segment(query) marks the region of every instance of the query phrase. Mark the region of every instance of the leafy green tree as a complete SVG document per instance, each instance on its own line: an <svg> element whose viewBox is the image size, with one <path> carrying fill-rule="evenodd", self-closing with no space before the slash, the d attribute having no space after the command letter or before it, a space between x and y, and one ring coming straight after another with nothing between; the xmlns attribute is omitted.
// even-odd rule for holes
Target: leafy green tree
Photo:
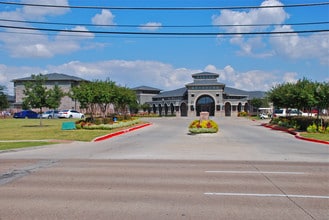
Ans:
<svg viewBox="0 0 329 220"><path fill-rule="evenodd" d="M308 80L304 78L302 80L298 80L295 85L293 90L292 91L292 102L294 106L295 107L300 110L305 108L309 110L313 107L315 106L315 98L314 93L315 89L314 88L315 84L309 80Z"/></svg>
<svg viewBox="0 0 329 220"><path fill-rule="evenodd" d="M47 106L47 100L46 102L47 96L47 88L43 85L45 85L46 77L41 74L37 75L31 75L32 81L29 81L24 84L25 88L23 92L25 96L23 99L23 102L25 106L29 106L31 108L39 108L41 113L43 107Z"/></svg>
<svg viewBox="0 0 329 220"><path fill-rule="evenodd" d="M83 83L78 86L73 88L70 96L75 99L79 101L82 108L86 108L90 110L92 120L95 112L97 105L101 111L104 118L106 117L106 113L110 105L115 102L116 94L116 89L117 87L113 81L109 80L102 81L97 79L96 81Z"/></svg>
<svg viewBox="0 0 329 220"><path fill-rule="evenodd" d="M274 87L267 93L269 100L273 102L274 106L278 108L291 108L306 109L311 110L311 108L316 107L320 110L320 109L324 109L329 108L329 82L318 83L320 82L313 82L305 78L299 80L295 83L288 83L280 84Z"/></svg>
<svg viewBox="0 0 329 220"><path fill-rule="evenodd" d="M64 94L58 86L56 86L52 89L48 89L45 85L45 83L47 79L47 77L40 74L38 75L33 75L31 76L32 80L25 83L25 88L23 91L25 96L23 99L23 105L24 107L33 108L38 108L40 113L42 112L42 108L45 107L56 108L60 105L60 101ZM42 119L40 116L40 126L42 126Z"/></svg>
<svg viewBox="0 0 329 220"><path fill-rule="evenodd" d="M93 89L94 87L94 102L97 103L102 112L104 118L106 117L106 113L110 105L111 104L115 102L115 98L116 99L118 94L116 93L117 87L115 83L113 81L109 80L104 80L106 81L96 81L92 84L94 84Z"/></svg>
<svg viewBox="0 0 329 220"><path fill-rule="evenodd" d="M69 96L73 99L77 100L80 104L80 108L83 108L87 110L90 114L92 119L95 111L96 105L94 95L94 90L93 92L94 87L94 83L90 82L83 82L78 86L76 86L72 88L70 93Z"/></svg>
<svg viewBox="0 0 329 220"><path fill-rule="evenodd" d="M127 113L127 110L129 106L133 106L138 103L137 102L136 93L132 90L126 87L118 87L116 93L115 104L119 111L120 112L124 115L128 114Z"/></svg>
<svg viewBox="0 0 329 220"><path fill-rule="evenodd" d="M4 93L5 87L0 85L0 110L3 110L9 107L9 104L6 94Z"/></svg>
<svg viewBox="0 0 329 220"><path fill-rule="evenodd" d="M262 107L263 103L263 100L259 98L254 98L250 101L250 105L251 104L253 108L257 110L258 108Z"/></svg>
<svg viewBox="0 0 329 220"><path fill-rule="evenodd" d="M65 94L64 93L58 85L55 85L53 88L47 91L47 96L46 103L47 107L51 108L52 109L58 109L61 103L62 96L63 98Z"/></svg>

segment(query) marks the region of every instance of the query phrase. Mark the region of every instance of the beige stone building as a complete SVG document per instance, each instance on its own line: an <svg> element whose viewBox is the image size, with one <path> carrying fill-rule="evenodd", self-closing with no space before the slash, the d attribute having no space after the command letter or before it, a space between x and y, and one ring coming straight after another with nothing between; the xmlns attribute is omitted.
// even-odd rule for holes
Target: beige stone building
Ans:
<svg viewBox="0 0 329 220"><path fill-rule="evenodd" d="M48 78L47 79L45 83L45 86L50 89L57 85L61 88L64 93L68 93L71 89L73 87L78 85L82 82L87 81L83 79L78 77L66 75L66 74L55 73L51 73L49 74L42 75ZM14 84L14 94L15 98L14 107L17 110L21 110L24 96L24 92L25 87L24 85L26 82L33 81L32 76L28 77L11 80ZM64 96L61 101L61 105L60 105L59 109L75 109L79 111L79 103L68 96Z"/></svg>
<svg viewBox="0 0 329 220"><path fill-rule="evenodd" d="M169 91L165 91L161 92L161 90L144 86L133 88L136 92L140 104L148 103L149 107L149 111L160 115L165 115L188 116L192 117L196 116L200 116L200 112L206 111L211 116L219 117L226 116L237 116L241 112L251 112L252 108L250 105L250 100L254 98L264 98L266 92L258 91L246 91L229 87L222 83L218 82L219 74L207 72L198 73L192 74L193 82L186 84L185 87Z"/></svg>

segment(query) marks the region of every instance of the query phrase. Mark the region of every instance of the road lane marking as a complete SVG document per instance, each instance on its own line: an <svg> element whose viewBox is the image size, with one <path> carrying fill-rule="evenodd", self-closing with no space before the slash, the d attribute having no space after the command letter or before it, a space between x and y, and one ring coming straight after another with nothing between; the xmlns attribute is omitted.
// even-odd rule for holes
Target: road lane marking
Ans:
<svg viewBox="0 0 329 220"><path fill-rule="evenodd" d="M258 194L240 193L229 193L211 192L207 192L203 194L206 195L223 196L239 196L244 197L242 196L257 197L281 197L298 198L305 198L322 199L329 199L329 196L311 195L302 195L284 194Z"/></svg>
<svg viewBox="0 0 329 220"><path fill-rule="evenodd" d="M304 172L278 172L262 171L221 171L211 170L209 171L205 171L205 173L223 173L240 174L276 174L293 175L301 175L306 173Z"/></svg>

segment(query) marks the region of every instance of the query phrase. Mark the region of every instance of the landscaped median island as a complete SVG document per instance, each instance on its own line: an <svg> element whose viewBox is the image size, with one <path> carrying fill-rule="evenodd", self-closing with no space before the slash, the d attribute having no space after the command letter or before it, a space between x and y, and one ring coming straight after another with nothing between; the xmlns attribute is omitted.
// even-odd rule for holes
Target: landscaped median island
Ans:
<svg viewBox="0 0 329 220"><path fill-rule="evenodd" d="M217 133L219 129L217 123L209 118L209 113L207 112L200 112L200 118L199 120L195 120L191 122L188 128L190 134L194 134L209 133Z"/></svg>
<svg viewBox="0 0 329 220"><path fill-rule="evenodd" d="M70 119L45 119L41 127L39 123L39 119L16 119L9 118L0 120L1 124L0 129L0 150L4 150L18 148L37 146L58 143L69 143L73 141L83 141L88 142L93 141L97 138L123 131L127 132L127 129L133 130L140 127L145 124L150 125L146 122L135 118L131 120L114 122L110 120L112 125L103 125L98 122L101 120L96 120L97 124L88 122L84 125L84 129L81 128L82 121L77 121ZM66 122L73 122L80 129L70 130L62 130L62 124Z"/></svg>
<svg viewBox="0 0 329 220"><path fill-rule="evenodd" d="M322 118L318 119L313 117L302 117L292 116L290 117L284 117L274 118L268 123L264 123L263 126L270 128L274 130L284 131L289 133L293 135L297 138L318 143L329 144L329 118Z"/></svg>
<svg viewBox="0 0 329 220"><path fill-rule="evenodd" d="M189 126L189 132L193 134L206 133L217 133L218 131L218 127L217 123L212 120L194 120Z"/></svg>

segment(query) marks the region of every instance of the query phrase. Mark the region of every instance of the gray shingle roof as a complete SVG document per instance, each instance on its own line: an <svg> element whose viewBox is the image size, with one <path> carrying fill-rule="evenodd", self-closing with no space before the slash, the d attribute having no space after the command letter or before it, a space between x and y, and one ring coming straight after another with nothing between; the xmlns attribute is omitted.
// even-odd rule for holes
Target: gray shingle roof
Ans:
<svg viewBox="0 0 329 220"><path fill-rule="evenodd" d="M201 80L195 81L191 83L186 84L186 86L199 85L219 85L223 86L226 84L220 83L216 80L217 79L211 80L207 79L209 80Z"/></svg>
<svg viewBox="0 0 329 220"><path fill-rule="evenodd" d="M73 76L65 75L67 74L55 73L52 73L48 74L43 74L43 76L47 77L47 80L50 81L88 81L81 78ZM12 80L13 82L22 81L30 81L32 80L32 76L28 77L20 78Z"/></svg>
<svg viewBox="0 0 329 220"><path fill-rule="evenodd" d="M170 97L180 97L185 96L183 95L187 92L187 88L185 87L177 89L176 90L166 91L159 94L153 97L155 98Z"/></svg>
<svg viewBox="0 0 329 220"><path fill-rule="evenodd" d="M140 86L132 88L132 90L137 91L156 91L160 92L162 90L159 89L147 86Z"/></svg>
<svg viewBox="0 0 329 220"><path fill-rule="evenodd" d="M217 77L220 75L216 73L206 72L202 72L198 73L192 74L192 77L196 76L200 76L198 75L202 76L207 75L212 76L216 76Z"/></svg>
<svg viewBox="0 0 329 220"><path fill-rule="evenodd" d="M237 89L230 87L225 87L224 89L224 93L228 94L229 95L238 95L249 96L249 99L258 98L264 98L265 96L265 92L261 91L248 91Z"/></svg>

